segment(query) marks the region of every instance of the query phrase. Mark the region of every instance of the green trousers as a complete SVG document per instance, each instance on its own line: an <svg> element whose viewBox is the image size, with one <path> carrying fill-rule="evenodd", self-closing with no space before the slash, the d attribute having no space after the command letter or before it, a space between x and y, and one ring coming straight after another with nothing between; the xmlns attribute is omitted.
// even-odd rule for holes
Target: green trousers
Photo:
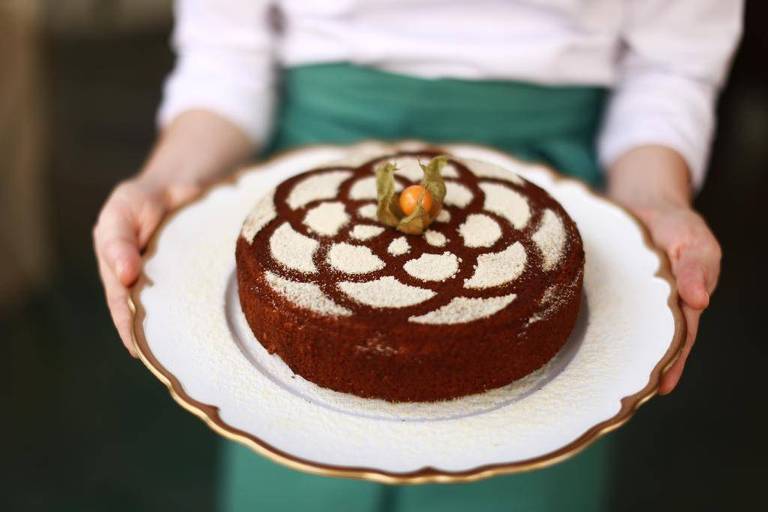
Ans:
<svg viewBox="0 0 768 512"><path fill-rule="evenodd" d="M281 102L274 138L267 152L313 143L350 143L366 139L394 140L412 137L432 142L473 142L492 146L529 160L544 162L595 185L600 178L594 150L594 139L602 109L604 90L588 87L548 87L504 81L425 80L342 64L295 67L282 73ZM609 441L604 439L575 457L553 467L523 474L497 477L475 483L446 485L392 486L352 480L312 476L284 468L236 444L222 440L219 494L219 508L223 511L312 511L316 510L365 512L456 511L594 511L606 509L610 456Z"/></svg>

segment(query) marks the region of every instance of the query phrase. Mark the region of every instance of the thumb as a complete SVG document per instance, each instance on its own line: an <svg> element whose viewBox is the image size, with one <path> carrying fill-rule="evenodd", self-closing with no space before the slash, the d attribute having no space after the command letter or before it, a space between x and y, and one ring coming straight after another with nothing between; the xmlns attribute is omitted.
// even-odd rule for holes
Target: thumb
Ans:
<svg viewBox="0 0 768 512"><path fill-rule="evenodd" d="M105 262L124 287L131 286L138 276L141 266L137 234L130 215L113 212L105 211L99 221L95 234L96 250L103 257Z"/></svg>
<svg viewBox="0 0 768 512"><path fill-rule="evenodd" d="M685 248L680 253L676 261L673 261L673 271L676 277L678 288L678 292L684 303L696 310L704 310L709 304L710 295L707 289L706 270L706 264L704 256L692 248Z"/></svg>

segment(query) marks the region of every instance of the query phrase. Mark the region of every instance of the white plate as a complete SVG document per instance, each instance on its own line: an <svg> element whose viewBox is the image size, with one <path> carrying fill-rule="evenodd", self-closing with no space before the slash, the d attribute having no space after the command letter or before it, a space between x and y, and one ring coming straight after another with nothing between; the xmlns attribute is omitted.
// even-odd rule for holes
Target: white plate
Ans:
<svg viewBox="0 0 768 512"><path fill-rule="evenodd" d="M293 374L279 358L268 354L254 338L240 309L236 291L234 247L243 220L257 198L288 176L382 146L369 143L352 147L324 146L296 150L240 173L235 180L212 187L202 198L170 216L155 236L145 257L144 274L132 292L135 341L142 359L182 406L200 416L216 431L290 467L319 474L362 478L389 483L408 483L465 481L544 466L562 460L626 421L640 404L655 394L661 373L678 357L685 333L666 259L651 247L645 232L631 215L574 180L562 178L543 166L525 164L490 148L468 145L443 145L453 155L493 162L514 171L549 191L577 222L585 245L584 303L576 329L564 349L546 367L516 383L494 391L447 402L424 404L394 404L325 390Z"/></svg>

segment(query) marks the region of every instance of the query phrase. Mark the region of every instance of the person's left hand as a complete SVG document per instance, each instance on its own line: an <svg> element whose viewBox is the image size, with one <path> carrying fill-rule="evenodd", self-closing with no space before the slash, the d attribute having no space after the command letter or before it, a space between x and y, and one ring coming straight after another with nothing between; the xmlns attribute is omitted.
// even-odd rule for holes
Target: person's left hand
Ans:
<svg viewBox="0 0 768 512"><path fill-rule="evenodd" d="M660 205L652 208L632 209L635 214L644 222L650 233L654 243L667 254L671 264L671 269L675 277L682 311L686 321L687 330L684 348L678 359L663 376L659 388L659 394L667 394L675 388L682 374L686 362L697 335L700 316L709 304L710 297L716 287L720 271L721 251L720 245L702 217L691 208L668 205Z"/></svg>
<svg viewBox="0 0 768 512"><path fill-rule="evenodd" d="M691 206L689 175L688 168L680 155L670 148L650 145L631 150L616 161L609 170L608 181L608 195L633 213L645 224L655 245L668 256L676 282L682 312L685 318L687 330L684 347L679 357L662 377L659 388L659 394L668 394L676 387L696 338L701 314L708 306L719 277L722 253L719 243L705 221Z"/></svg>

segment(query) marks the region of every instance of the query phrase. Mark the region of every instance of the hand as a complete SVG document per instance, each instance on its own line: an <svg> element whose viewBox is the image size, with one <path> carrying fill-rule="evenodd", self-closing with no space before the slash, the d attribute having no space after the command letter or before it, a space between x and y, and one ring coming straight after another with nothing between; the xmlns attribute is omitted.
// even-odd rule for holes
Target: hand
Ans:
<svg viewBox="0 0 768 512"><path fill-rule="evenodd" d="M132 339L132 316L128 306L129 289L137 279L141 270L141 252L164 217L168 212L195 195L197 191L195 187L184 187L166 188L153 183L145 178L138 177L120 183L112 192L102 209L93 232L94 243L98 266L111 316L124 345L133 356L137 356Z"/></svg>
<svg viewBox="0 0 768 512"><path fill-rule="evenodd" d="M117 185L103 207L93 232L94 243L99 269L111 315L124 345L133 356L137 355L132 339L132 316L128 306L129 288L134 284L141 272L141 253L166 214L197 196L206 185L224 176L250 156L256 146L239 127L217 114L204 110L190 110L179 115L167 126L141 174Z"/></svg>
<svg viewBox="0 0 768 512"><path fill-rule="evenodd" d="M630 151L618 159L609 169L608 180L608 194L635 214L647 227L655 245L665 252L671 262L671 269L676 281L681 309L685 319L687 330L685 343L679 358L663 375L659 387L659 394L668 394L676 387L696 338L701 314L708 307L711 295L716 287L720 271L721 249L716 238L702 217L691 208L689 174L685 162L680 155L673 150L660 146L644 146Z"/></svg>
<svg viewBox="0 0 768 512"><path fill-rule="evenodd" d="M651 208L634 209L634 213L645 223L655 244L667 254L675 277L682 310L687 328L685 343L679 358L663 376L659 388L659 394L668 394L676 387L696 338L701 314L709 305L710 297L716 286L720 271L721 249L715 237L702 217L691 208L668 205L659 205Z"/></svg>

